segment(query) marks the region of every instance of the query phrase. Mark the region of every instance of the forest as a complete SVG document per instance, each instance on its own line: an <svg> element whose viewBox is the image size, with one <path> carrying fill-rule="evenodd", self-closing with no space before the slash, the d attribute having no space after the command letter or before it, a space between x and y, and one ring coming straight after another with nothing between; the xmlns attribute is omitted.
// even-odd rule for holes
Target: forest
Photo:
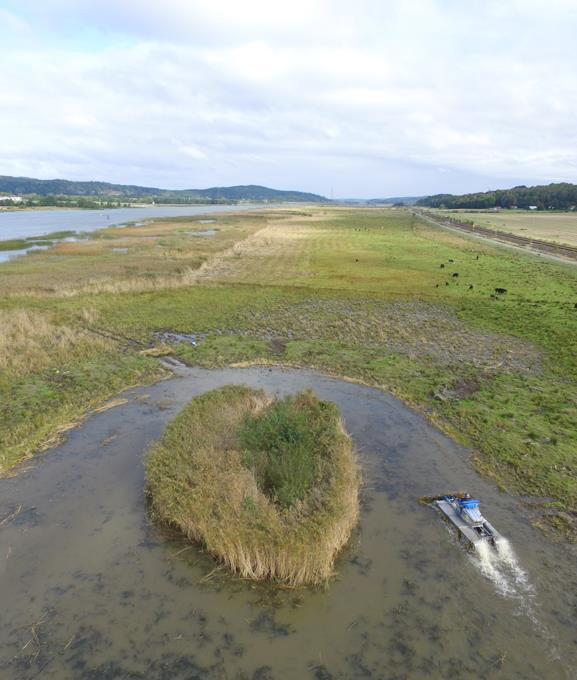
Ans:
<svg viewBox="0 0 577 680"><path fill-rule="evenodd" d="M417 205L435 208L461 209L516 208L526 209L533 208L540 210L574 210L577 205L577 185L569 183L554 183L552 184L529 187L525 186L519 186L509 189L459 195L445 194L439 194L426 197L417 201Z"/></svg>

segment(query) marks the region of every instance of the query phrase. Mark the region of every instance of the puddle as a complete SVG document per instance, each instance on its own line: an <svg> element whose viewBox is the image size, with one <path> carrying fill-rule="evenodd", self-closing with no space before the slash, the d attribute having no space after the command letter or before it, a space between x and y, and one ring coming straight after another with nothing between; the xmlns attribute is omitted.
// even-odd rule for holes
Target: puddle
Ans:
<svg viewBox="0 0 577 680"><path fill-rule="evenodd" d="M8 261L14 258L38 251L47 250L60 243L69 243L82 241L87 238L86 234L79 233L78 235L71 235L60 237L51 237L47 234L48 238L36 237L30 237L28 241L30 245L22 249L7 251L0 251L0 263Z"/></svg>
<svg viewBox="0 0 577 680"><path fill-rule="evenodd" d="M216 235L219 231L215 229L206 229L208 230L189 231L185 231L177 232L181 235L186 235L202 237L207 237Z"/></svg>
<svg viewBox="0 0 577 680"><path fill-rule="evenodd" d="M206 334L195 334L164 331L153 332L154 337L164 342L171 343L187 343L196 346L200 337L205 337Z"/></svg>
<svg viewBox="0 0 577 680"><path fill-rule="evenodd" d="M111 250L111 252L125 254L129 252L129 248L125 247L113 247Z"/></svg>
<svg viewBox="0 0 577 680"><path fill-rule="evenodd" d="M468 453L391 396L359 385L326 378L307 371L259 368L215 371L178 368L180 377L124 393L129 402L91 417L60 446L37 458L32 468L15 478L0 480L0 522L11 514L15 517L0 526L0 676L5 680L39 677L72 678L220 679L480 678L574 678L576 666L577 556L572 548L550 543L521 516L517 501L498 492L470 468ZM143 458L145 451L191 396L233 381L282 395L308 387L336 402L359 449L365 480L360 525L349 547L337 562L337 577L326 591L282 589L223 577L210 558L175 534L151 524L145 510ZM435 510L419 503L418 498L456 488L469 490L482 499L485 515L512 544L497 567L515 574L516 591L512 596L488 577L484 557L466 554ZM524 578L530 583L531 615L522 607Z"/></svg>
<svg viewBox="0 0 577 680"><path fill-rule="evenodd" d="M204 219L202 220L197 220L197 223L202 224L209 224L214 223L217 221L213 219Z"/></svg>
<svg viewBox="0 0 577 680"><path fill-rule="evenodd" d="M52 244L48 245L37 245L22 249L6 251L0 251L0 262L6 262L15 258L24 256L30 253L46 250L52 246Z"/></svg>

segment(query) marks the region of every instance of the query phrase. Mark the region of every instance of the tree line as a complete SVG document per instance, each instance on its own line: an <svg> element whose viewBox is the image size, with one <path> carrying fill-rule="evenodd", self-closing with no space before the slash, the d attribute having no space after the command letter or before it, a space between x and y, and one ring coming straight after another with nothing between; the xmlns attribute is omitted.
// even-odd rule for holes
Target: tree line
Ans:
<svg viewBox="0 0 577 680"><path fill-rule="evenodd" d="M553 183L553 184L528 187L523 185L504 190L498 190L460 195L444 194L432 195L418 200L416 204L424 207L454 209L458 208L467 209L512 208L528 209L533 208L540 210L574 210L577 206L577 185L569 183Z"/></svg>

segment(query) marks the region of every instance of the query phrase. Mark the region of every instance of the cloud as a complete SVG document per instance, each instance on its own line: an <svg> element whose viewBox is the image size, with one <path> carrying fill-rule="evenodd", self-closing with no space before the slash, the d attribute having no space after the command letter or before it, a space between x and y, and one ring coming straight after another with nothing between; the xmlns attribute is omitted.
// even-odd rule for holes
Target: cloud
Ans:
<svg viewBox="0 0 577 680"><path fill-rule="evenodd" d="M534 182L564 179L577 181L577 74L577 49L572 34L577 12L573 2L486 2L475 8L453 0L395 0L389 3L361 0L353 5L337 0L295 0L291 3L173 0L162 2L47 0L42 3L20 0L0 12L0 26L5 14L32 38L7 44L0 69L0 125L4 135L0 156L0 172L105 179L177 187L256 182L323 192L366 195L486 188L515 181Z"/></svg>
<svg viewBox="0 0 577 680"><path fill-rule="evenodd" d="M189 144L180 147L180 152L189 158L196 160L203 160L207 159L207 154L201 149L195 145Z"/></svg>

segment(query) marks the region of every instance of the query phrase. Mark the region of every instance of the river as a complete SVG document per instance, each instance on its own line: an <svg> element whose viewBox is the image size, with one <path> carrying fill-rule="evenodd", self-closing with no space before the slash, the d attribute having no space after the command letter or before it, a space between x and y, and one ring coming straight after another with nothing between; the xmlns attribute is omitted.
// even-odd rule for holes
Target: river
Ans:
<svg viewBox="0 0 577 680"><path fill-rule="evenodd" d="M0 480L0 674L3 679L46 678L144 678L151 680L186 678L314 679L375 678L575 678L577 666L577 553L573 547L550 542L531 524L514 497L501 493L473 470L465 450L427 423L424 418L384 392L305 371L260 368L211 370L181 368L178 377L126 392L126 403L94 415L69 434L68 441L24 465L18 477ZM144 490L143 456L165 426L192 396L224 384L240 382L281 395L308 388L338 404L358 450L365 480L359 529L337 564L337 576L326 590L286 589L225 577L208 556L173 533L157 526L147 517ZM437 510L419 503L420 496L465 488L481 498L486 517L510 540L514 552L505 565L470 554L459 544Z"/></svg>
<svg viewBox="0 0 577 680"><path fill-rule="evenodd" d="M89 232L100 228L137 221L166 217L193 216L216 213L235 212L240 210L259 209L266 207L261 204L256 205L245 204L226 206L219 205L185 206L167 206L89 210L68 209L64 210L42 210L0 211L0 240L15 239L42 236L57 231L80 231ZM279 206L266 205L267 209Z"/></svg>

